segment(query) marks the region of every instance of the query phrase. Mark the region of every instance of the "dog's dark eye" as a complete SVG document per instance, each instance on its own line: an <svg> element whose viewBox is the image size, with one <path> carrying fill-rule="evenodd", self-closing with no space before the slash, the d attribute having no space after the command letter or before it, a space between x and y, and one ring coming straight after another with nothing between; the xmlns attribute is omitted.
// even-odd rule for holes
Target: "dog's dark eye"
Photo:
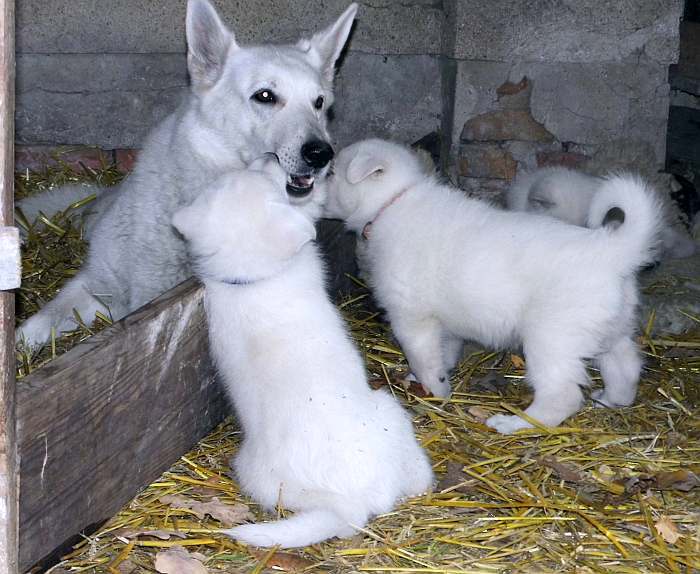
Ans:
<svg viewBox="0 0 700 574"><path fill-rule="evenodd" d="M275 93L268 89L261 89L254 93L252 97L258 102L265 104L276 104L277 100Z"/></svg>
<svg viewBox="0 0 700 574"><path fill-rule="evenodd" d="M323 96L318 96L314 103L314 108L318 110L322 109L323 106L325 101Z"/></svg>

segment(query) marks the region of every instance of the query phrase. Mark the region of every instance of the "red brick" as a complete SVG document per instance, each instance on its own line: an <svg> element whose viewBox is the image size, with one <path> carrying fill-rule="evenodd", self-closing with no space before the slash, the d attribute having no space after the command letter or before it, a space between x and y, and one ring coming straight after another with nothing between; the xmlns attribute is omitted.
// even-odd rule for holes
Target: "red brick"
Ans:
<svg viewBox="0 0 700 574"><path fill-rule="evenodd" d="M517 168L517 162L509 152L494 145L482 144L468 144L461 147L458 162L458 172L460 176L465 177L484 178L510 180L514 178Z"/></svg>
<svg viewBox="0 0 700 574"><path fill-rule="evenodd" d="M508 141L513 140L524 141L551 142L556 138L541 124L536 121L528 110L512 109L504 109L483 114L470 119L465 124L461 136L462 141Z"/></svg>
<svg viewBox="0 0 700 574"><path fill-rule="evenodd" d="M137 150L133 149L118 149L114 151L114 157L116 165L119 171L126 173L133 171L134 166L137 158Z"/></svg>
<svg viewBox="0 0 700 574"><path fill-rule="evenodd" d="M521 92L524 90L528 89L530 85L527 77L523 75L523 78L517 83L507 81L497 88L496 92L499 97L504 96L513 95Z"/></svg>
<svg viewBox="0 0 700 574"><path fill-rule="evenodd" d="M100 168L104 165L109 165L112 161L111 152L107 152L98 148L85 146L62 146L58 147L46 146L27 146L17 145L15 149L15 171L41 171L49 166L53 167L61 163L67 164L79 171L83 166L94 169Z"/></svg>
<svg viewBox="0 0 700 574"><path fill-rule="evenodd" d="M458 182L460 188L466 192L469 196L488 200L494 202L500 203L504 192L510 186L506 180L500 179L478 178L466 177L459 177Z"/></svg>
<svg viewBox="0 0 700 574"><path fill-rule="evenodd" d="M584 154L574 152L556 151L544 151L536 153L536 158L538 167L555 166L562 166L574 169L580 168L588 159Z"/></svg>

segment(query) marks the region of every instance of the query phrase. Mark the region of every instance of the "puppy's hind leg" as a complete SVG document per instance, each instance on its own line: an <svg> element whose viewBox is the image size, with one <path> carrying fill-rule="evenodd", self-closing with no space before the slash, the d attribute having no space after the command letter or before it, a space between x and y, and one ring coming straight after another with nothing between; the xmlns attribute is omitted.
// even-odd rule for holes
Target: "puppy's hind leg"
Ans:
<svg viewBox="0 0 700 574"><path fill-rule="evenodd" d="M596 362L600 370L604 383L604 389L593 392L592 397L596 406L603 407L611 407L628 406L632 404L636 396L638 383L642 366L642 360L636 343L629 337L625 337L618 340L609 351L597 357Z"/></svg>
<svg viewBox="0 0 700 574"><path fill-rule="evenodd" d="M534 390L534 399L530 406L525 410L526 414L547 426L556 426L579 410L583 402L583 395L580 387L590 383L581 357L557 356L555 349L541 348L537 350L528 349L526 344L525 348L527 375L529 381ZM486 424L504 434L508 434L524 428L533 428L530 423L516 415L494 415L487 420Z"/></svg>
<svg viewBox="0 0 700 574"><path fill-rule="evenodd" d="M74 329L77 324L74 318L74 309L86 323L90 324L94 318L96 311L106 312L104 305L94 296L88 287L85 271L81 271L63 287L56 297L43 306L37 313L22 323L16 332L16 341L31 347L38 347L47 342L51 336L51 331L53 327L58 337L62 332Z"/></svg>
<svg viewBox="0 0 700 574"><path fill-rule="evenodd" d="M408 360L409 366L419 382L425 389L437 397L447 397L450 393L450 384L443 358L443 351L442 346L444 331L438 320L434 318L396 318L390 317L392 328Z"/></svg>

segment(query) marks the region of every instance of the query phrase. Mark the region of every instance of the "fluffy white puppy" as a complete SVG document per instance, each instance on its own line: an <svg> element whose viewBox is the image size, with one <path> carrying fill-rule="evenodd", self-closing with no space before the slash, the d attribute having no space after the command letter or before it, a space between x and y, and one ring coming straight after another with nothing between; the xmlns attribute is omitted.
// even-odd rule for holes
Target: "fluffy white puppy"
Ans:
<svg viewBox="0 0 700 574"><path fill-rule="evenodd" d="M513 184L506 193L506 202L509 209L517 211L525 211L549 215L572 224L582 226L586 226L589 210L593 199L605 182L605 178L596 177L563 167L546 167L518 175ZM672 226L668 210L662 207L659 216L664 219L661 229L661 248L658 253L658 257L682 258L692 256L697 250L697 243L687 234Z"/></svg>
<svg viewBox="0 0 700 574"><path fill-rule="evenodd" d="M414 155L403 146L380 140L366 140L350 146L340 153L330 182L326 216L344 219L348 228L366 237L365 259L376 299L383 306L415 376L436 397L449 395L448 371L458 359L464 338L499 348L522 344L526 358L528 380L534 389L534 400L525 412L546 425L555 426L580 409L583 397L581 387L589 383L583 359L594 358L606 385L595 397L601 405L611 406L632 404L642 364L634 338L637 292L635 272L651 260L659 226L657 198L638 178L619 176L605 180L592 202L588 221L594 229L569 225L552 218L501 210L442 184L427 176ZM504 434L531 426L518 416L495 415L486 423ZM603 219L623 209L625 221L621 226L602 225Z"/></svg>
<svg viewBox="0 0 700 574"><path fill-rule="evenodd" d="M314 243L315 227L301 211L289 205L284 190L285 175L280 171L276 180L266 173L252 170L222 177L191 205L174 214L173 224L187 240L195 271L206 287L206 307L212 356L235 407L244 432L241 450L232 462L242 490L270 511L278 504L297 513L290 518L273 522L243 525L224 532L231 537L258 546L302 547L335 536L348 537L365 525L370 516L390 511L400 498L421 494L431 487L433 476L428 458L416 441L409 417L390 394L369 388L362 358L349 337L341 317L324 290L324 270Z"/></svg>

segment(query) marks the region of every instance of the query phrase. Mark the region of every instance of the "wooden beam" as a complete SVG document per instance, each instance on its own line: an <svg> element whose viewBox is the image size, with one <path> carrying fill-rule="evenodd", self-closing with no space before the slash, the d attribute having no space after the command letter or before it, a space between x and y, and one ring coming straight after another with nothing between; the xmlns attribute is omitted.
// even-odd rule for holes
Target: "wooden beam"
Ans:
<svg viewBox="0 0 700 574"><path fill-rule="evenodd" d="M97 334L22 380L17 388L17 429L20 454L20 568L24 571L84 528L113 516L144 487L156 479L230 412L227 402L215 379L214 369L209 360L202 288L193 280L189 280L107 329Z"/></svg>
<svg viewBox="0 0 700 574"><path fill-rule="evenodd" d="M15 417L15 367L14 344L14 292L4 291L0 293L0 574L16 574L18 570L18 504L17 455ZM14 0L0 0L0 228L5 228L13 225L14 137L14 70L15 66L14 43ZM4 287L17 286L15 282ZM16 268L16 261L9 267Z"/></svg>

